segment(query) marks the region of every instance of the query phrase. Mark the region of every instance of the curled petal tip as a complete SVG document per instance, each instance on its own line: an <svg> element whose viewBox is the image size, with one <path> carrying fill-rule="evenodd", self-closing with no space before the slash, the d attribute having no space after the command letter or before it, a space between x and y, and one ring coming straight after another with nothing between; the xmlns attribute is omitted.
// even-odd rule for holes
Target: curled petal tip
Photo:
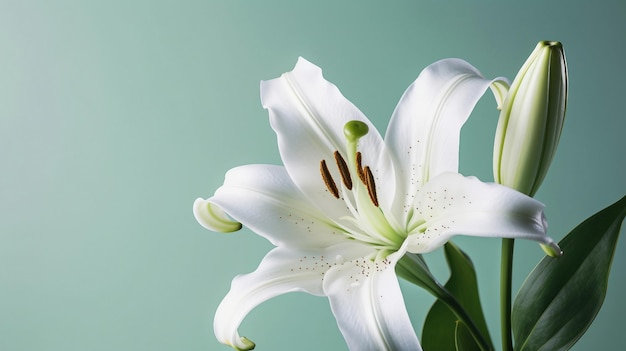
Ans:
<svg viewBox="0 0 626 351"><path fill-rule="evenodd" d="M230 346L234 349L238 351L245 351L252 350L256 347L255 343L245 337L241 337L240 340L241 341L239 345L228 345Z"/></svg>
<svg viewBox="0 0 626 351"><path fill-rule="evenodd" d="M557 244L553 242L548 243L550 244L540 244L541 247L548 256L555 258L562 256L563 252Z"/></svg>
<svg viewBox="0 0 626 351"><path fill-rule="evenodd" d="M237 231L242 228L242 224L236 221L231 220L228 216L225 211L218 206L208 201L201 198L195 200L193 207L193 212L196 219L204 228L218 232L227 233Z"/></svg>

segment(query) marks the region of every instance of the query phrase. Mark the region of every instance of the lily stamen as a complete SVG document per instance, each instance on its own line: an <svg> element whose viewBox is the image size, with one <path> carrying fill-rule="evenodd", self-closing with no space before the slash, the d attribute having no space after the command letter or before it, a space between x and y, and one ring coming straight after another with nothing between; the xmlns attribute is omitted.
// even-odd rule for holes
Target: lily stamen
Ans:
<svg viewBox="0 0 626 351"><path fill-rule="evenodd" d="M351 177L347 164L339 152L340 151L335 151L334 156L336 163L341 175L343 183L346 187L348 190L352 190L352 186L353 186Z"/></svg>
<svg viewBox="0 0 626 351"><path fill-rule="evenodd" d="M368 192L370 198L375 207L379 207L379 205L377 197L376 188L373 175L371 171L369 166L365 166L363 170L366 180L367 180L366 185Z"/></svg>
<svg viewBox="0 0 626 351"><path fill-rule="evenodd" d="M363 184L367 185L367 181L364 172L363 174L362 160L362 156L361 152L357 152L356 155L356 161L357 167L356 167L358 175Z"/></svg>
<svg viewBox="0 0 626 351"><path fill-rule="evenodd" d="M326 164L325 160L320 161L320 171L325 184L328 190L332 193L335 198L340 199L338 189L336 185Z"/></svg>

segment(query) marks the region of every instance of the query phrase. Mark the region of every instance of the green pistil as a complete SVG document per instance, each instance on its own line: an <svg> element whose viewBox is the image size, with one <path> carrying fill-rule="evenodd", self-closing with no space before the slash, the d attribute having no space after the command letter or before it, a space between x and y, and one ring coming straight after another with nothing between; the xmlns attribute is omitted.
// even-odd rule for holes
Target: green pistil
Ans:
<svg viewBox="0 0 626 351"><path fill-rule="evenodd" d="M356 120L348 121L344 126L344 134L346 138L347 144L346 144L348 155L347 153L349 167L353 170L358 174L362 170L358 170L356 163L356 156L358 140L369 132L369 127L364 122Z"/></svg>
<svg viewBox="0 0 626 351"><path fill-rule="evenodd" d="M364 136L369 132L369 127L364 122L356 120L348 121L344 126L344 134L347 140L348 162L352 168L356 171L356 159L355 161L358 140Z"/></svg>
<svg viewBox="0 0 626 351"><path fill-rule="evenodd" d="M367 235L379 242L388 245L397 246L395 249L399 248L405 237L396 232L388 222L381 209L371 199L367 185L362 181L356 181L353 190L355 197L355 206L359 213L360 220L367 221L368 226ZM357 173L364 173L364 169L359 169L356 159L358 140L368 134L369 128L367 124L361 121L355 120L347 122L344 126L344 133L347 142L346 144L348 160L348 166L351 171ZM392 251L384 250L379 258L384 258ZM372 187L376 186L372 183Z"/></svg>
<svg viewBox="0 0 626 351"><path fill-rule="evenodd" d="M347 140L352 143L356 143L360 138L366 135L369 131L369 127L363 121L353 120L346 123L344 127L344 134Z"/></svg>

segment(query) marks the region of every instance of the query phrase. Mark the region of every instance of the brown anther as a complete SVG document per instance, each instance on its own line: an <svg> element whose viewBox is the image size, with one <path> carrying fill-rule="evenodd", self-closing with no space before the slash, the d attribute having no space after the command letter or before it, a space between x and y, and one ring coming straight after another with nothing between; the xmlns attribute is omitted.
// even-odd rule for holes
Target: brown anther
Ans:
<svg viewBox="0 0 626 351"><path fill-rule="evenodd" d="M339 194L338 189L334 181L326 164L325 160L320 161L320 171L323 179L328 190L333 194L335 198L339 199Z"/></svg>
<svg viewBox="0 0 626 351"><path fill-rule="evenodd" d="M352 185L353 187L352 181L347 164L341 155L338 151L335 151L334 154L335 160L341 175L343 183L346 187L348 190L352 190Z"/></svg>
<svg viewBox="0 0 626 351"><path fill-rule="evenodd" d="M373 204L377 207L379 206L378 200L377 197L376 188L373 175L368 165L364 169L365 176L367 181L366 184L370 198Z"/></svg>
<svg viewBox="0 0 626 351"><path fill-rule="evenodd" d="M367 185L367 181L365 175L363 171L362 162L362 156L360 152L357 152L356 155L357 172L359 177L363 184Z"/></svg>

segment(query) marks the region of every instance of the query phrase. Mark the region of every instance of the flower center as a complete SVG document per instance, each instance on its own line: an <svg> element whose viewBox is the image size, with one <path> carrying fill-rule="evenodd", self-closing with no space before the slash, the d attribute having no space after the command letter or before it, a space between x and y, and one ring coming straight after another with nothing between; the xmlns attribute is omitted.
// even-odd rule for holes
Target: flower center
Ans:
<svg viewBox="0 0 626 351"><path fill-rule="evenodd" d="M344 201L352 215L339 218L347 224L339 223L345 234L354 239L376 246L377 252L375 259L383 259L398 249L402 244L407 236L405 232L393 228L400 228L390 216L385 216L379 201L375 179L370 167L362 165L363 159L361 152L357 151L358 141L370 131L366 123L359 121L349 121L344 127L344 133L346 140L347 161L338 150L333 153L334 159L341 181L336 183L325 159L320 161L320 173L328 192L336 198Z"/></svg>

